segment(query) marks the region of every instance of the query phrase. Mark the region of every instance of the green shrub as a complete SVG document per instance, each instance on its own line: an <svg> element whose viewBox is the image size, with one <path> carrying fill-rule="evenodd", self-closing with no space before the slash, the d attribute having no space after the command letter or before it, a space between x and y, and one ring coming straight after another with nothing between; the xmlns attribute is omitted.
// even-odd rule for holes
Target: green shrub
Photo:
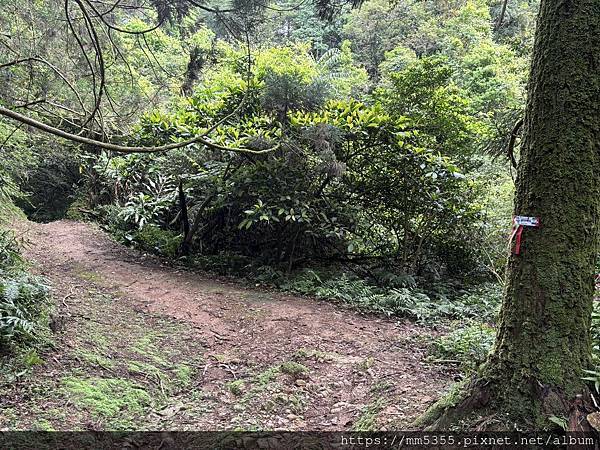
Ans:
<svg viewBox="0 0 600 450"><path fill-rule="evenodd" d="M34 339L41 328L45 310L47 306L47 301L49 290L41 278L24 273L16 276L5 277L0 274L0 349L6 349L11 342L26 342Z"/></svg>
<svg viewBox="0 0 600 450"><path fill-rule="evenodd" d="M28 165L25 170L19 183L21 191L26 194L23 198L16 198L15 202L31 220L45 222L59 219L65 216L76 193L76 187L81 177L80 168L80 161L75 150L71 146L54 148L46 143L43 147L43 155L38 156L35 162Z"/></svg>
<svg viewBox="0 0 600 450"><path fill-rule="evenodd" d="M0 350L5 352L11 343L23 343L32 341L43 327L49 290L42 278L30 275L26 270L26 265L19 252L19 245L12 231L0 229Z"/></svg>
<svg viewBox="0 0 600 450"><path fill-rule="evenodd" d="M223 252L216 255L195 255L187 260L194 267L221 275L230 276L242 276L247 274L252 264L252 258L229 252Z"/></svg>
<svg viewBox="0 0 600 450"><path fill-rule="evenodd" d="M245 384L243 380L237 380L227 383L227 387L230 392L234 395L239 396L244 392L245 388Z"/></svg>
<svg viewBox="0 0 600 450"><path fill-rule="evenodd" d="M446 361L455 361L460 364L461 370L468 373L476 370L480 364L484 362L490 350L494 343L496 331L488 325L481 323L472 323L465 327L454 331L447 335L435 340L430 349L430 355L434 358Z"/></svg>
<svg viewBox="0 0 600 450"><path fill-rule="evenodd" d="M455 315L455 306L447 299L433 299L415 287L411 288L404 287L390 289L372 285L367 281L345 273L325 280L314 271L304 270L298 278L281 286L294 292L312 295L320 298L337 300L352 307L365 311L385 314L389 316L397 316L408 317L419 321L428 322Z"/></svg>
<svg viewBox="0 0 600 450"><path fill-rule="evenodd" d="M309 369L305 366L301 364L291 361L286 361L279 366L280 371L285 374L295 377L298 377L309 372Z"/></svg>
<svg viewBox="0 0 600 450"><path fill-rule="evenodd" d="M7 212L7 209L12 209L12 202L16 199L22 198L23 195L19 188L19 183L25 176L26 169L31 165L36 163L36 158L28 142L28 136L26 132L20 129L0 118L0 154L0 214Z"/></svg>
<svg viewBox="0 0 600 450"><path fill-rule="evenodd" d="M262 265L257 268L252 275L252 279L257 282L275 286L280 287L286 283L287 279L286 275L282 271L270 266Z"/></svg>
<svg viewBox="0 0 600 450"><path fill-rule="evenodd" d="M466 95L451 82L453 67L441 58L414 59L373 96L369 105L343 95L344 101L328 94L328 88L308 102L306 94L315 94L311 88L331 83L331 88L353 73L343 84L354 83L358 68L351 65L351 55L328 58L337 68L317 63L304 46L292 45L260 50L247 87L237 65L208 69L192 95L173 103L173 108L144 115L133 133L133 140L148 145L184 139L215 122L220 124L215 130L219 144L258 150L279 147L257 158L241 158L232 152L212 152L201 146L190 146L166 154L116 156L102 153L93 165L88 186L100 203L114 203L120 210L123 230L130 231L150 224L177 232L179 225L178 185L181 181L191 219L201 225L191 241L191 254L239 254L273 266L285 266L286 273L316 261L337 261L344 259L367 261L376 281L398 289L414 287L414 276L422 273L461 275L472 272L474 261L468 245L481 220L478 181L462 173L480 130L480 117L470 112ZM435 125L424 128L419 125L425 116ZM243 57L231 48L231 58ZM218 122L232 114L236 120ZM350 70L339 72L338 63ZM235 107L244 96L243 108Z"/></svg>
<svg viewBox="0 0 600 450"><path fill-rule="evenodd" d="M13 233L8 230L4 230L0 228L0 274L10 272L8 271L13 271L22 267L24 263L20 255L18 243Z"/></svg>
<svg viewBox="0 0 600 450"><path fill-rule="evenodd" d="M142 250L170 257L175 257L182 240L182 236L171 231L164 230L154 225L145 225L139 231L135 231L130 234L126 234L124 238L131 243Z"/></svg>
<svg viewBox="0 0 600 450"><path fill-rule="evenodd" d="M355 275L330 269L326 270L306 269L287 275L281 271L269 266L260 266L252 276L252 280L272 285L285 291L303 295L311 295L319 298L335 300L364 311L382 313L391 316L407 317L422 322L429 323L450 318L478 318L493 324L501 301L502 291L499 285L491 283L478 284L468 292L459 289L451 282L430 284L426 292L419 288L413 277L384 272L377 273L376 277L383 285L375 285Z"/></svg>
<svg viewBox="0 0 600 450"><path fill-rule="evenodd" d="M315 294L317 290L322 284L322 275L319 275L315 270L309 269L304 269L293 276L288 276L282 280L278 287L286 291L304 295L310 295Z"/></svg>
<svg viewBox="0 0 600 450"><path fill-rule="evenodd" d="M457 304L460 304L465 316L475 318L478 320L489 323L495 323L497 318L502 301L503 291L502 286L496 283L489 282L477 285L465 294L457 298Z"/></svg>
<svg viewBox="0 0 600 450"><path fill-rule="evenodd" d="M592 346L592 358L593 368L585 371L585 376L583 379L590 382L596 392L600 393L600 301L595 300L593 305L594 307L592 314L591 332ZM600 289L597 288L596 295L600 294Z"/></svg>
<svg viewBox="0 0 600 450"><path fill-rule="evenodd" d="M64 217L71 220L79 221L83 221L87 220L91 218L95 218L94 213L91 209L85 196L81 194L76 194L73 200L66 211Z"/></svg>

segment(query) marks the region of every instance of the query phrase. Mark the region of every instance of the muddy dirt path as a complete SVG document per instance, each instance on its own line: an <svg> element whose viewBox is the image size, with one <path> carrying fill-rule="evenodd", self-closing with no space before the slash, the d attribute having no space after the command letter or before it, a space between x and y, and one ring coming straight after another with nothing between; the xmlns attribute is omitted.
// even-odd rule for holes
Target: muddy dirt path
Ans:
<svg viewBox="0 0 600 450"><path fill-rule="evenodd" d="M226 429L357 430L405 428L452 382L450 375L425 362L426 344L432 331L414 324L359 314L326 302L247 288L239 284L212 280L206 276L167 266L156 259L118 245L93 225L69 221L59 221L47 224L28 223L22 226L30 244L25 254L35 263L35 270L46 277L54 288L56 348L43 355L43 362L4 396L0 417L0 428L85 429Z"/></svg>

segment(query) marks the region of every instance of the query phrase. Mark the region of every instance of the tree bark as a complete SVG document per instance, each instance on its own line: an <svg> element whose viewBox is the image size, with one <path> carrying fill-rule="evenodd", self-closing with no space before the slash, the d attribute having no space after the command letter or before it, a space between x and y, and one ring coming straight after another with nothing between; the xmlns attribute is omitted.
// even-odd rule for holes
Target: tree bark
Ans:
<svg viewBox="0 0 600 450"><path fill-rule="evenodd" d="M524 228L520 254L511 254L507 269L507 284L500 317L498 338L491 355L475 377L432 407L418 422L422 425L442 429L461 421L471 428L514 429L514 423L527 429L550 428L549 416L568 417L587 394L581 371L590 368L591 345L589 332L594 289L594 271L599 242L598 229L600 198L600 3L596 0L542 0L539 14L529 83L523 143L518 172L514 214L541 217L541 228Z"/></svg>
<svg viewBox="0 0 600 450"><path fill-rule="evenodd" d="M178 251L179 255L185 256L189 255L191 242L188 238L190 234L190 225L189 220L187 203L183 186L183 181L180 179L178 187L178 197L180 209L180 215L183 235L183 239Z"/></svg>

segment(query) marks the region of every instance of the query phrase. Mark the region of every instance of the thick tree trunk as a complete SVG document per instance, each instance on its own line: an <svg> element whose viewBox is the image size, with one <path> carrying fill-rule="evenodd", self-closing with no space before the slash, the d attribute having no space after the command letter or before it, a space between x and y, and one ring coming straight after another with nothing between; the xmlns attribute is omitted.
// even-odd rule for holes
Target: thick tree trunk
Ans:
<svg viewBox="0 0 600 450"><path fill-rule="evenodd" d="M576 396L587 395L581 372L590 366L590 321L594 287L593 280L595 261L598 254L598 229L600 193L600 2L596 0L542 0L538 21L528 95L523 143L518 173L514 215L541 217L541 228L524 228L520 254L512 254L509 261L506 292L500 318L499 334L492 354L477 376L453 395L433 406L420 422L436 428L445 428L465 418L471 427L506 428L515 423L530 429L549 428L548 416L568 417L573 412Z"/></svg>

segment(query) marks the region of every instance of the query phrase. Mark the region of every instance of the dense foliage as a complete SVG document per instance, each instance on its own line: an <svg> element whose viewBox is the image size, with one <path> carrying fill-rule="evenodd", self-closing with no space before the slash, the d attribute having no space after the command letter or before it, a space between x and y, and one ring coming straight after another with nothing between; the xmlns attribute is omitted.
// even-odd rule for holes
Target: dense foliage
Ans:
<svg viewBox="0 0 600 450"><path fill-rule="evenodd" d="M479 269L470 239L483 224L481 177L465 174L482 164L474 156L491 123L473 114L468 93L453 82L454 71L446 58L437 56L409 60L403 68L387 75L377 89L368 94L359 92L366 74L355 66L348 46L314 60L306 46L274 47L255 54L253 68L248 80L241 51L228 47L228 56L219 66L206 71L193 96L181 99L166 112L146 114L136 132L137 139L144 144L183 139L224 118L230 119L218 127L219 143L263 149L278 146L274 151L258 156L239 156L194 146L162 156L102 156L94 166L93 182L102 184L99 203L116 205L103 208L112 227L125 233L129 240L154 233L147 229L155 226L176 236L180 230L177 188L182 181L193 224L192 252L206 254L236 254L260 259L264 264L285 265L288 271L298 266L324 261L349 263L362 268L362 274L384 268L399 274L424 276L459 275ZM174 240L166 237L166 253L175 254ZM357 92L360 99L347 98Z"/></svg>
<svg viewBox="0 0 600 450"><path fill-rule="evenodd" d="M99 139L149 146L180 141L208 132L213 144L265 152L253 154L219 150L197 143L166 153L121 155L86 145L73 145L0 121L0 155L0 195L16 203L31 219L45 221L63 217L96 219L123 242L203 269L247 278L288 291L331 299L365 310L406 317L428 323L444 319L494 324L505 260L512 190L508 159L501 155L524 106L523 94L536 2L510 2L500 20L502 2L493 0L461 0L446 2L388 2L373 0L356 9L344 4L332 14L322 14L331 5L282 1L270 8L245 5L224 17L176 3L156 2L156 17L163 26L153 30L153 15L116 9L106 16L116 27L97 37L105 65L104 103L95 105L99 82L89 75L98 64L98 51L87 61L72 40L78 30L90 49L84 21L74 20L71 31L62 25L64 11L50 2L4 3L0 27L7 32L5 45L0 47L0 104L26 103L31 116L61 128ZM34 313L42 294L21 284L20 274L5 278L4 298ZM441 357L466 339L468 347L480 337L469 328L437 346ZM97 106L100 114L89 124L84 117ZM9 65L15 57L30 58L28 64Z"/></svg>
<svg viewBox="0 0 600 450"><path fill-rule="evenodd" d="M7 221L15 217L16 211L13 201L24 201L25 197L18 187L24 180L23 175L37 160L25 133L0 122L0 140L5 141L5 145L0 150L0 201L0 354L6 353L16 345L30 343L36 340L47 322L47 312L49 291L44 280L28 273L27 266L20 253L20 245L14 233L7 229Z"/></svg>
<svg viewBox="0 0 600 450"><path fill-rule="evenodd" d="M121 142L149 146L183 140L210 131L212 143L266 152L252 155L216 150L197 143L165 154L121 155L86 146L63 145L34 133L15 132L1 151L15 155L11 188L16 202L32 219L44 221L64 216L100 220L119 240L172 258L185 256L187 264L245 277L286 289L339 300L365 309L418 318L470 316L463 306L466 290L477 292L479 282L502 281L512 184L504 157L492 158L506 148L507 139L522 109L527 57L531 43L531 24L536 5L509 5L499 27L500 4L484 0L453 1L443 6L428 2L388 4L375 0L356 10L345 6L329 21L311 4L256 10L254 21L237 12L226 22L206 12L165 8L165 25L144 35L132 34L153 27L146 16L115 11L111 19L127 32L99 38L98 45L106 46L108 104L101 105L103 132L121 135ZM76 94L95 88L85 66L75 64L76 48L68 47L69 61L52 50L70 41L69 32L58 31L50 38L55 45L43 46L38 35L62 18L60 12L47 5L41 10L15 7L13 28L26 25L27 14L34 14L37 28L10 44L25 56L35 49L35 67L9 66L1 80L10 98L31 97L23 80L42 70L48 79L35 88L53 103L72 109L94 107ZM34 104L35 116L76 131L79 119L57 122L42 105ZM70 86L58 87L63 81L51 67L61 67L69 74ZM478 300L466 309L481 310L487 306L486 295L475 296ZM309 289L305 279L307 272L316 274ZM249 33L240 40L240 29Z"/></svg>
<svg viewBox="0 0 600 450"><path fill-rule="evenodd" d="M12 261L0 264L0 351L5 352L12 343L25 343L34 339L38 333L42 329L47 305L48 288L42 279L28 274L23 268L18 266L22 263L17 255L17 250L12 236L7 232L3 231L0 235L0 251L4 257L11 256ZM18 260L16 265L14 260Z"/></svg>
<svg viewBox="0 0 600 450"><path fill-rule="evenodd" d="M5 229L0 221L0 354L4 354L12 350L17 346L30 344L38 340L47 326L49 289L43 279L28 273L26 264L20 254L20 245L13 232ZM6 210L12 208L3 201L2 205L5 212L0 215L2 217L7 214Z"/></svg>

